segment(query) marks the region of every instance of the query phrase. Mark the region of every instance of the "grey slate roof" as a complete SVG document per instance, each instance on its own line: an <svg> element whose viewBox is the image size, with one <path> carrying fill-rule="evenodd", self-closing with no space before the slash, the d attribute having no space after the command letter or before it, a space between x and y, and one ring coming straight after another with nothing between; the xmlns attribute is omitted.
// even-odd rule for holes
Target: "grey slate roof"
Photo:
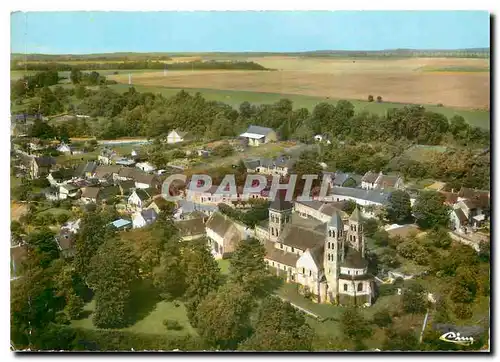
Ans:
<svg viewBox="0 0 500 362"><path fill-rule="evenodd" d="M261 135L265 135L264 136L273 131L271 128L264 127L251 125L247 130L246 133L252 133Z"/></svg>
<svg viewBox="0 0 500 362"><path fill-rule="evenodd" d="M373 171L367 171L363 177L362 176L362 181L365 182L370 183L374 183L377 179L379 175L379 173L371 172Z"/></svg>
<svg viewBox="0 0 500 362"><path fill-rule="evenodd" d="M97 167L97 163L95 162L88 162L84 164L83 163L78 166L75 171L74 176L77 177L82 177L87 173L94 173Z"/></svg>
<svg viewBox="0 0 500 362"><path fill-rule="evenodd" d="M293 208L293 206L292 202L288 201L285 200L285 193L278 190L274 199L270 205L270 209L276 210L278 211L289 210Z"/></svg>
<svg viewBox="0 0 500 362"><path fill-rule="evenodd" d="M286 252L284 250L278 249L275 247L273 242L266 241L264 245L265 246L266 254L265 258L288 266L295 267L297 261L299 257L296 253Z"/></svg>
<svg viewBox="0 0 500 362"><path fill-rule="evenodd" d="M384 204L388 201L389 193L378 190L367 190L356 188L339 187L333 186L331 192L332 195L336 195L350 197L370 201L375 203Z"/></svg>
<svg viewBox="0 0 500 362"><path fill-rule="evenodd" d="M338 230L343 230L343 223L342 219L339 214L340 213L335 212L332 216L329 222L329 225L336 228Z"/></svg>
<svg viewBox="0 0 500 362"><path fill-rule="evenodd" d="M157 215L156 211L152 208L148 209L146 209L141 212L142 215L144 219L147 223L151 223L155 221L158 215Z"/></svg>
<svg viewBox="0 0 500 362"><path fill-rule="evenodd" d="M178 221L175 224L179 230L179 234L183 237L188 236L194 236L201 235L205 234L205 225L202 218L193 219Z"/></svg>
<svg viewBox="0 0 500 362"><path fill-rule="evenodd" d="M325 237L324 232L319 232L314 230L308 229L303 228L296 225L290 224L286 224L279 238L280 242L286 245L303 250L311 249L321 243L324 243Z"/></svg>

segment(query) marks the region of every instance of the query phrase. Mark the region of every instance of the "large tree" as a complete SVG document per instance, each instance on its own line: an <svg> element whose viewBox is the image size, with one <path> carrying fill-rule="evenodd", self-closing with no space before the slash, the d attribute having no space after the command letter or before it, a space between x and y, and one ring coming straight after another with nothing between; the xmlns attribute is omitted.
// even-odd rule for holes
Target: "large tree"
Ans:
<svg viewBox="0 0 500 362"><path fill-rule="evenodd" d="M251 293L263 294L270 278L270 274L268 271L267 266L264 260L265 250L264 246L256 238L251 238L239 242L230 260L230 265L229 269L230 275L230 280L235 283L240 285Z"/></svg>
<svg viewBox="0 0 500 362"><path fill-rule="evenodd" d="M285 302L274 296L269 296L264 299L259 307L257 319L254 328L254 332L252 336L240 345L239 349L243 350L264 351L310 351L312 348L312 342L314 337L314 333L311 327L307 324L303 313L295 309L289 302Z"/></svg>
<svg viewBox="0 0 500 362"><path fill-rule="evenodd" d="M372 333L372 329L369 323L359 311L355 308L347 308L343 313L341 317L341 321L342 331L345 338L356 341L357 344L361 343L363 339L370 337Z"/></svg>
<svg viewBox="0 0 500 362"><path fill-rule="evenodd" d="M216 348L225 349L236 349L238 344L248 336L251 330L250 319L250 313L254 304L254 297L239 284L227 283L216 292L212 292L199 304L196 315L197 327L200 336L210 345Z"/></svg>
<svg viewBox="0 0 500 362"><path fill-rule="evenodd" d="M158 219L156 227L162 244L163 242L163 250L160 255L160 263L153 271L153 282L160 292L161 297L168 300L177 298L183 295L185 288L185 270L183 269L181 247L177 233L177 229L168 215L163 215Z"/></svg>
<svg viewBox="0 0 500 362"><path fill-rule="evenodd" d="M412 209L411 208L410 197L408 193L404 191L400 190L394 190L390 195L388 201L388 205L386 209L387 213L387 217L390 222L395 223L403 223L409 221L411 218Z"/></svg>
<svg viewBox="0 0 500 362"><path fill-rule="evenodd" d="M59 257L59 250L57 244L55 240L55 233L48 228L45 227L28 235L27 241L29 248L33 250L35 257L38 259L39 263L42 267L47 267L51 262Z"/></svg>
<svg viewBox="0 0 500 362"><path fill-rule="evenodd" d="M113 233L112 229L108 225L109 221L103 214L96 211L85 213L82 219L80 229L77 235L76 246L76 252L74 262L75 270L85 279L88 274L91 260L101 245L108 239L112 237Z"/></svg>
<svg viewBox="0 0 500 362"><path fill-rule="evenodd" d="M421 227L425 229L431 228L437 226L447 227L449 223L449 208L444 204L445 198L442 194L432 191L424 191L420 192L413 206L413 212L415 216L417 224Z"/></svg>
<svg viewBox="0 0 500 362"><path fill-rule="evenodd" d="M197 324L194 317L199 304L210 292L216 291L221 283L221 276L220 269L209 249L205 239L202 239L202 243L198 240L191 242L187 247L183 249L183 269L185 273L185 281L186 289L184 295L188 318L193 326Z"/></svg>
<svg viewBox="0 0 500 362"><path fill-rule="evenodd" d="M403 310L407 313L417 314L425 312L427 305L427 294L422 286L416 282L412 282L403 288L402 303Z"/></svg>
<svg viewBox="0 0 500 362"><path fill-rule="evenodd" d="M129 309L132 290L135 283L138 277L138 262L133 252L124 242L119 239L109 239L100 247L92 259L90 265L90 273L88 277L88 281L89 285L95 293L96 306L93 318L93 323L100 328L118 328L126 326L129 321Z"/></svg>

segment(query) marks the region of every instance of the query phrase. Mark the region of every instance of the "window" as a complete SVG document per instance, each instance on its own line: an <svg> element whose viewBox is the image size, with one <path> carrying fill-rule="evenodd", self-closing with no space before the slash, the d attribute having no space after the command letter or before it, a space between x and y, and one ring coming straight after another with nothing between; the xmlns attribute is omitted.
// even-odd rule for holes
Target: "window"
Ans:
<svg viewBox="0 0 500 362"><path fill-rule="evenodd" d="M347 284L344 284L343 289L346 293L347 290Z"/></svg>
<svg viewBox="0 0 500 362"><path fill-rule="evenodd" d="M292 253L295 252L294 247L291 247L291 251Z"/></svg>
<svg viewBox="0 0 500 362"><path fill-rule="evenodd" d="M348 275L350 275L350 270L348 270Z"/></svg>
<svg viewBox="0 0 500 362"><path fill-rule="evenodd" d="M329 241L328 243L328 249L332 248L331 247L331 243Z"/></svg>
<svg viewBox="0 0 500 362"><path fill-rule="evenodd" d="M274 228L271 228L272 237L273 236L275 235L274 230Z"/></svg>
<svg viewBox="0 0 500 362"><path fill-rule="evenodd" d="M362 283L358 283L357 290L358 291L363 291L363 284Z"/></svg>
<svg viewBox="0 0 500 362"><path fill-rule="evenodd" d="M309 270L309 276L312 276L312 272L313 271Z"/></svg>
<svg viewBox="0 0 500 362"><path fill-rule="evenodd" d="M327 254L327 260L330 261L330 254Z"/></svg>
<svg viewBox="0 0 500 362"><path fill-rule="evenodd" d="M273 268L275 265L274 260L272 263Z"/></svg>
<svg viewBox="0 0 500 362"><path fill-rule="evenodd" d="M284 244L280 243L280 249L283 249L283 245Z"/></svg>
<svg viewBox="0 0 500 362"><path fill-rule="evenodd" d="M332 235L330 236L335 237L335 230L333 230L331 231Z"/></svg>
<svg viewBox="0 0 500 362"><path fill-rule="evenodd" d="M302 268L302 274L305 274L305 268Z"/></svg>
<svg viewBox="0 0 500 362"><path fill-rule="evenodd" d="M353 236L353 241L356 242L356 236Z"/></svg>

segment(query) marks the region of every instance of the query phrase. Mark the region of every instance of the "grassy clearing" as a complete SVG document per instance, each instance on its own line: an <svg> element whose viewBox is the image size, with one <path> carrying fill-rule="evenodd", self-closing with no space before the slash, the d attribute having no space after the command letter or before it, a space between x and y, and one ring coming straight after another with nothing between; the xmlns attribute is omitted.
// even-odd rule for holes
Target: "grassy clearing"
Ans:
<svg viewBox="0 0 500 362"><path fill-rule="evenodd" d="M230 261L227 259L218 259L217 262L222 274L224 275L228 275L229 273L229 269Z"/></svg>
<svg viewBox="0 0 500 362"><path fill-rule="evenodd" d="M189 335L187 334L195 335L196 333L189 323L184 305L179 302L179 306L176 308L173 302L162 301L157 303L152 311L142 319L138 321L133 325L119 330L141 333L150 334L178 336ZM95 301L92 301L84 307L85 314L85 318L71 321L71 325L78 328L99 329L92 324L92 313L95 309ZM163 320L167 320L165 319L176 320L183 328L180 330L167 330L163 324Z"/></svg>
<svg viewBox="0 0 500 362"><path fill-rule="evenodd" d="M306 108L311 110L320 102L336 103L338 99L280 93L270 93L245 91L223 90L196 88L175 88L156 86L133 85L138 92L148 92L159 93L166 97L171 97L183 90L192 93L200 92L208 101L217 101L226 103L236 108L243 102L247 101L253 104L268 104L276 102L283 98L288 98L293 102L295 108ZM436 105L424 105L427 110L443 114L449 118L455 115L461 115L469 124L486 129L490 129L490 112L485 110L474 110L443 107L439 107ZM349 100L355 107L356 112L366 111L372 113L383 115L391 108L401 108L409 104L386 102L379 103L357 100ZM108 86L119 92L126 92L129 87L127 84L117 84Z"/></svg>

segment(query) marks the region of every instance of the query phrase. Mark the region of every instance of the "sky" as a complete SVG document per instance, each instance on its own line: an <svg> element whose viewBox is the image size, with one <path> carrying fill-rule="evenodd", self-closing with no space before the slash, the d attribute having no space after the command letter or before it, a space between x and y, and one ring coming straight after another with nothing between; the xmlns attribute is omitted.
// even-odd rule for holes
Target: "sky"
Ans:
<svg viewBox="0 0 500 362"><path fill-rule="evenodd" d="M490 47L489 13L484 11L379 11L285 12L201 12L16 12L11 15L11 52L16 53L77 54L121 52L232 52L251 51L270 52L291 52L321 50L378 50L402 48L421 49L452 49Z"/></svg>

